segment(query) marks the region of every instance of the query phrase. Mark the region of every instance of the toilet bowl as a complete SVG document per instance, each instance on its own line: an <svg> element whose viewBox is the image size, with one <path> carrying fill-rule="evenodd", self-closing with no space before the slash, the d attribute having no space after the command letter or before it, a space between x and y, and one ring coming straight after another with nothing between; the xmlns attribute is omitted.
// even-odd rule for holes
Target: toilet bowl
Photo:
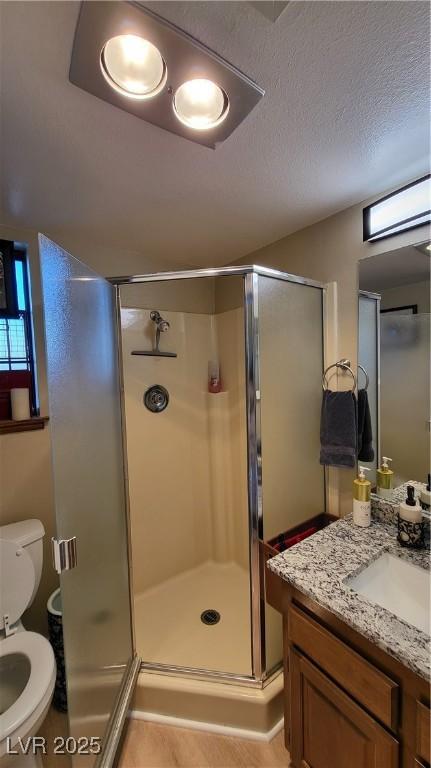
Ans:
<svg viewBox="0 0 431 768"><path fill-rule="evenodd" d="M22 766L41 765L37 754L33 756L31 746L28 755L21 754L30 737L36 734L45 718L51 702L55 683L56 669L53 651L47 639L36 633L28 631L18 631L17 633L0 640L0 686L2 693L1 698L0 721L0 765ZM18 757L12 753L20 753Z"/></svg>
<svg viewBox="0 0 431 768"><path fill-rule="evenodd" d="M48 640L43 636L25 629L21 621L22 615L32 602L39 586L42 567L42 542L45 530L39 520L29 520L0 527L0 690L0 768L28 768L42 765L41 751L35 752L30 738L36 735L48 711L54 691L56 668L54 653Z"/></svg>

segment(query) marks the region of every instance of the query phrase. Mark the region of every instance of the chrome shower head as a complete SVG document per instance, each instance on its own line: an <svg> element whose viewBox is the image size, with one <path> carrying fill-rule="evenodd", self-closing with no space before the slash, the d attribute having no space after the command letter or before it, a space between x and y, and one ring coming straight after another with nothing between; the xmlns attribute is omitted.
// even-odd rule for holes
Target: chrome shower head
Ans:
<svg viewBox="0 0 431 768"><path fill-rule="evenodd" d="M150 318L156 325L158 331L163 332L167 331L171 327L168 321L164 320L160 314L157 310L153 310L150 314Z"/></svg>

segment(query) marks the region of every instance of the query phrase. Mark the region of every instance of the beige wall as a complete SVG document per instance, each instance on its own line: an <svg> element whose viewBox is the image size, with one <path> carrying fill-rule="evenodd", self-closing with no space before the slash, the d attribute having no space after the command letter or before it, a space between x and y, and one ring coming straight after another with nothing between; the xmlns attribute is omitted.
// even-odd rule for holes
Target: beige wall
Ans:
<svg viewBox="0 0 431 768"><path fill-rule="evenodd" d="M430 280L417 283L412 283L381 291L381 309L386 309L409 305L413 304L417 304L418 309L418 313L430 313Z"/></svg>
<svg viewBox="0 0 431 768"><path fill-rule="evenodd" d="M5 435L0 437L0 525L33 517L39 518L44 523L46 534L44 544L44 563L41 584L33 605L24 617L25 627L41 632L46 632L46 600L59 583L51 564L50 539L55 533L54 507L50 452L51 451L49 424L44 430ZM37 232L30 229L4 227L0 225L0 238L24 243L28 247L35 336L38 383L42 415L47 415L48 411L41 294ZM119 251L82 242L69 240L60 243L75 256L103 275L130 274L169 269L173 264L161 265L136 253Z"/></svg>
<svg viewBox="0 0 431 768"><path fill-rule="evenodd" d="M50 539L55 533L53 493L50 452L49 426L42 431L4 435L0 437L0 525L35 517L40 519L45 527L44 554L44 562L41 584L33 604L23 618L25 626L29 629L46 633L46 603L50 594L58 585L58 578L51 565L50 552ZM0 227L0 238L19 241L27 244L30 269L38 380L41 412L44 416L48 412L42 314L37 237L35 232L23 230L15 230Z"/></svg>
<svg viewBox="0 0 431 768"><path fill-rule="evenodd" d="M430 238L430 229L426 226L402 234L390 239L370 244L362 242L362 208L377 198L373 198L351 207L309 227L288 236L246 256L237 263L252 263L268 266L327 283L337 281L337 311L338 357L350 358L356 366L357 354L358 300L358 260L411 244L418 243ZM335 470L339 492L334 498L331 511L337 514L345 514L351 511L352 503L352 484L354 477L354 472L350 470Z"/></svg>

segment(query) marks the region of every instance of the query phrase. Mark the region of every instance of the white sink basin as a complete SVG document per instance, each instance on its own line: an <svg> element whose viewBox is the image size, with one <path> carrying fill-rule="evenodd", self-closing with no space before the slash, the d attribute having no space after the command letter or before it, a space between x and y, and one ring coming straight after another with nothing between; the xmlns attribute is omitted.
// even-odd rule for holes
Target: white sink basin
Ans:
<svg viewBox="0 0 431 768"><path fill-rule="evenodd" d="M390 611L405 621L426 633L430 635L430 572L409 562L388 553L384 553L356 576L347 579L345 583L357 592L365 596L372 602Z"/></svg>

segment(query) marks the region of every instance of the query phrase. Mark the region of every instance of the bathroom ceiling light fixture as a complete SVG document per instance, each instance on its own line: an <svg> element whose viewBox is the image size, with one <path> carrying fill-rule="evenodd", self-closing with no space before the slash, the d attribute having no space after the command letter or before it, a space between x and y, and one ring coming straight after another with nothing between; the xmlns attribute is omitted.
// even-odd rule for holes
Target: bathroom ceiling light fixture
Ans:
<svg viewBox="0 0 431 768"><path fill-rule="evenodd" d="M82 2L74 40L69 76L71 82L86 91L146 121L178 135L213 149L233 132L263 97L264 91L258 85L228 62L183 31L137 2L101 2Z"/></svg>
<svg viewBox="0 0 431 768"><path fill-rule="evenodd" d="M101 69L108 83L115 89L131 98L142 99L152 98L160 92L166 83L167 75L167 69L164 61L158 49L150 42L141 37L134 35L117 35L107 41L101 53Z"/></svg>
<svg viewBox="0 0 431 768"><path fill-rule="evenodd" d="M363 210L363 240L370 242L391 236L423 225L431 221L431 173L374 202Z"/></svg>

